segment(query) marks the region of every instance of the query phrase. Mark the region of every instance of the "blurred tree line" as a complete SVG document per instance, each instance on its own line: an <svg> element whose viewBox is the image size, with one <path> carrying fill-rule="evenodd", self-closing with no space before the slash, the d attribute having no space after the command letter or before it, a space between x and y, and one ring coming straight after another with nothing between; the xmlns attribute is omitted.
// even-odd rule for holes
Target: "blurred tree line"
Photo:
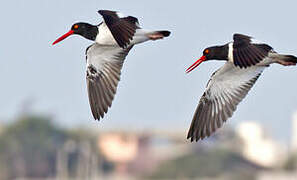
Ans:
<svg viewBox="0 0 297 180"><path fill-rule="evenodd" d="M170 160L165 162L160 165L157 171L147 177L147 179L186 179L197 179L197 177L204 178L214 178L219 177L223 179L236 180L255 180L256 178L257 172L266 169L262 167L250 162L237 153L221 147L216 147L212 149L207 149L199 148L192 152L184 155L175 159Z"/></svg>
<svg viewBox="0 0 297 180"><path fill-rule="evenodd" d="M6 126L2 131L0 135L0 179L14 179L18 177L53 177L58 173L57 170L57 157L58 151L64 148L67 140L71 139L74 144L82 141L89 142L90 146L95 153L97 150L95 137L83 130L78 131L62 129L53 123L51 117L27 115L17 119L14 123ZM66 167L70 172L70 176L73 175L78 165L79 155L79 149L73 149L69 155L68 161L71 161L71 167Z"/></svg>
<svg viewBox="0 0 297 180"><path fill-rule="evenodd" d="M284 169L288 171L295 171L297 168L297 152L292 152L287 159L287 161L284 166Z"/></svg>
<svg viewBox="0 0 297 180"><path fill-rule="evenodd" d="M83 179L87 177L98 177L98 174L92 174L92 172L108 172L113 170L113 164L108 162L101 156L97 146L98 135L83 129L69 129L61 128L54 123L51 117L46 116L28 115L23 115L12 123L3 127L0 131L0 180L11 179L16 179L22 177L32 178L51 177L65 179L64 177ZM241 149L235 150L227 147L235 147L229 144L224 143L220 146L216 140L216 143L210 147L201 146L198 142L193 150L181 156L162 162L154 171L149 174L140 174L138 178L145 179L194 179L198 177L221 177L232 180L240 179L245 180L254 180L258 171L266 169L246 160L238 153ZM284 168L289 171L294 171L297 166L297 156L294 152L286 163ZM234 134L227 134L227 143L239 144ZM236 147L242 147L237 145Z"/></svg>

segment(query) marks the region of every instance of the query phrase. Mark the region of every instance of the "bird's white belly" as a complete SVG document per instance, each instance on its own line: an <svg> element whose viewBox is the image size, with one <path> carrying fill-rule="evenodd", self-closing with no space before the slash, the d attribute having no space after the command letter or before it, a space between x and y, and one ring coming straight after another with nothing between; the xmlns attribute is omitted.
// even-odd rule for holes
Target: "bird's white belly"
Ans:
<svg viewBox="0 0 297 180"><path fill-rule="evenodd" d="M233 53L233 43L232 42L228 44L228 48L229 46L228 51L228 59L230 62L234 62Z"/></svg>
<svg viewBox="0 0 297 180"><path fill-rule="evenodd" d="M99 32L97 36L95 41L99 44L104 45L118 45L113 36L111 32L105 23L103 22L104 23L100 24L98 28Z"/></svg>

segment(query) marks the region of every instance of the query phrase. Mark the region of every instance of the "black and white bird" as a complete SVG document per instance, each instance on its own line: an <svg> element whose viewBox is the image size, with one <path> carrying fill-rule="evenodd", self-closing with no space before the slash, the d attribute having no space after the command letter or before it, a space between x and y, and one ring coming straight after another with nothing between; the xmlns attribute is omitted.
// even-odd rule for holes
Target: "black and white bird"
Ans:
<svg viewBox="0 0 297 180"><path fill-rule="evenodd" d="M53 45L61 41L71 35L76 34L80 35L90 40L95 42L86 49L86 56L87 66L86 75L88 94L91 110L94 118L100 120L111 106L115 94L117 90L117 86L120 79L121 70L125 59L133 45L141 43L150 40L156 40L161 39L170 35L170 31L153 31L140 28L137 18L130 16L124 16L118 12L106 10L100 10L97 12L103 16L103 21L98 25L93 25L82 22L76 23L72 25L71 30L53 42Z"/></svg>
<svg viewBox="0 0 297 180"><path fill-rule="evenodd" d="M203 52L203 56L197 60L194 64L187 69L187 73L191 71L204 61L213 60L222 60L227 61L223 66L213 73L208 83L205 91L200 100L197 108L194 114L187 138L194 142L209 136L222 126L227 119L231 117L237 106L247 94L261 74L263 70L273 63L278 63L285 66L292 65L296 65L297 61L297 56L279 54L274 51L272 47L264 43L257 41L251 37L240 34L233 34L233 42L231 42L221 46L214 46L206 48Z"/></svg>

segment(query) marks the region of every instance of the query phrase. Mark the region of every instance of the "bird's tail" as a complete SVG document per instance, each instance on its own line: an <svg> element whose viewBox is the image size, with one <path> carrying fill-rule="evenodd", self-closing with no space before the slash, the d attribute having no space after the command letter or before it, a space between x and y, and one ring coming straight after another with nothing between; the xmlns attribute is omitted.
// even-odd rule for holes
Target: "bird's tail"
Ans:
<svg viewBox="0 0 297 180"><path fill-rule="evenodd" d="M156 40L161 39L165 37L168 37L169 36L171 32L169 31L164 30L160 31L155 31L148 34L149 39L152 40Z"/></svg>
<svg viewBox="0 0 297 180"><path fill-rule="evenodd" d="M284 55L280 54L279 53L277 62L280 64L287 66L292 65L296 65L297 61L297 57L292 55Z"/></svg>

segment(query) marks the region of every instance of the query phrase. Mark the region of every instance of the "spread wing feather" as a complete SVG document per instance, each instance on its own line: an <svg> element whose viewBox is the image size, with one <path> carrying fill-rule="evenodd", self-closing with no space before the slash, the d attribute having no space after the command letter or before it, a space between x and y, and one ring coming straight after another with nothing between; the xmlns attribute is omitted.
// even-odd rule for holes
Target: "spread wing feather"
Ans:
<svg viewBox="0 0 297 180"><path fill-rule="evenodd" d="M206 90L202 96L200 100L197 108L194 114L187 138L189 138L193 141L197 141L204 138L209 136L222 126L227 119L231 117L237 106L247 94L263 71L266 66L256 66L248 67L244 69L237 67L231 62L227 62L227 63L213 74L211 78L208 83Z"/></svg>
<svg viewBox="0 0 297 180"><path fill-rule="evenodd" d="M119 47L100 45L95 43L89 47L86 52L87 64L87 69L86 76L89 101L92 113L95 119L103 118L105 113L107 113L109 107L111 107L115 94L117 90L117 86L120 79L121 71L123 64L125 58L132 47L132 46L127 49L123 49Z"/></svg>

